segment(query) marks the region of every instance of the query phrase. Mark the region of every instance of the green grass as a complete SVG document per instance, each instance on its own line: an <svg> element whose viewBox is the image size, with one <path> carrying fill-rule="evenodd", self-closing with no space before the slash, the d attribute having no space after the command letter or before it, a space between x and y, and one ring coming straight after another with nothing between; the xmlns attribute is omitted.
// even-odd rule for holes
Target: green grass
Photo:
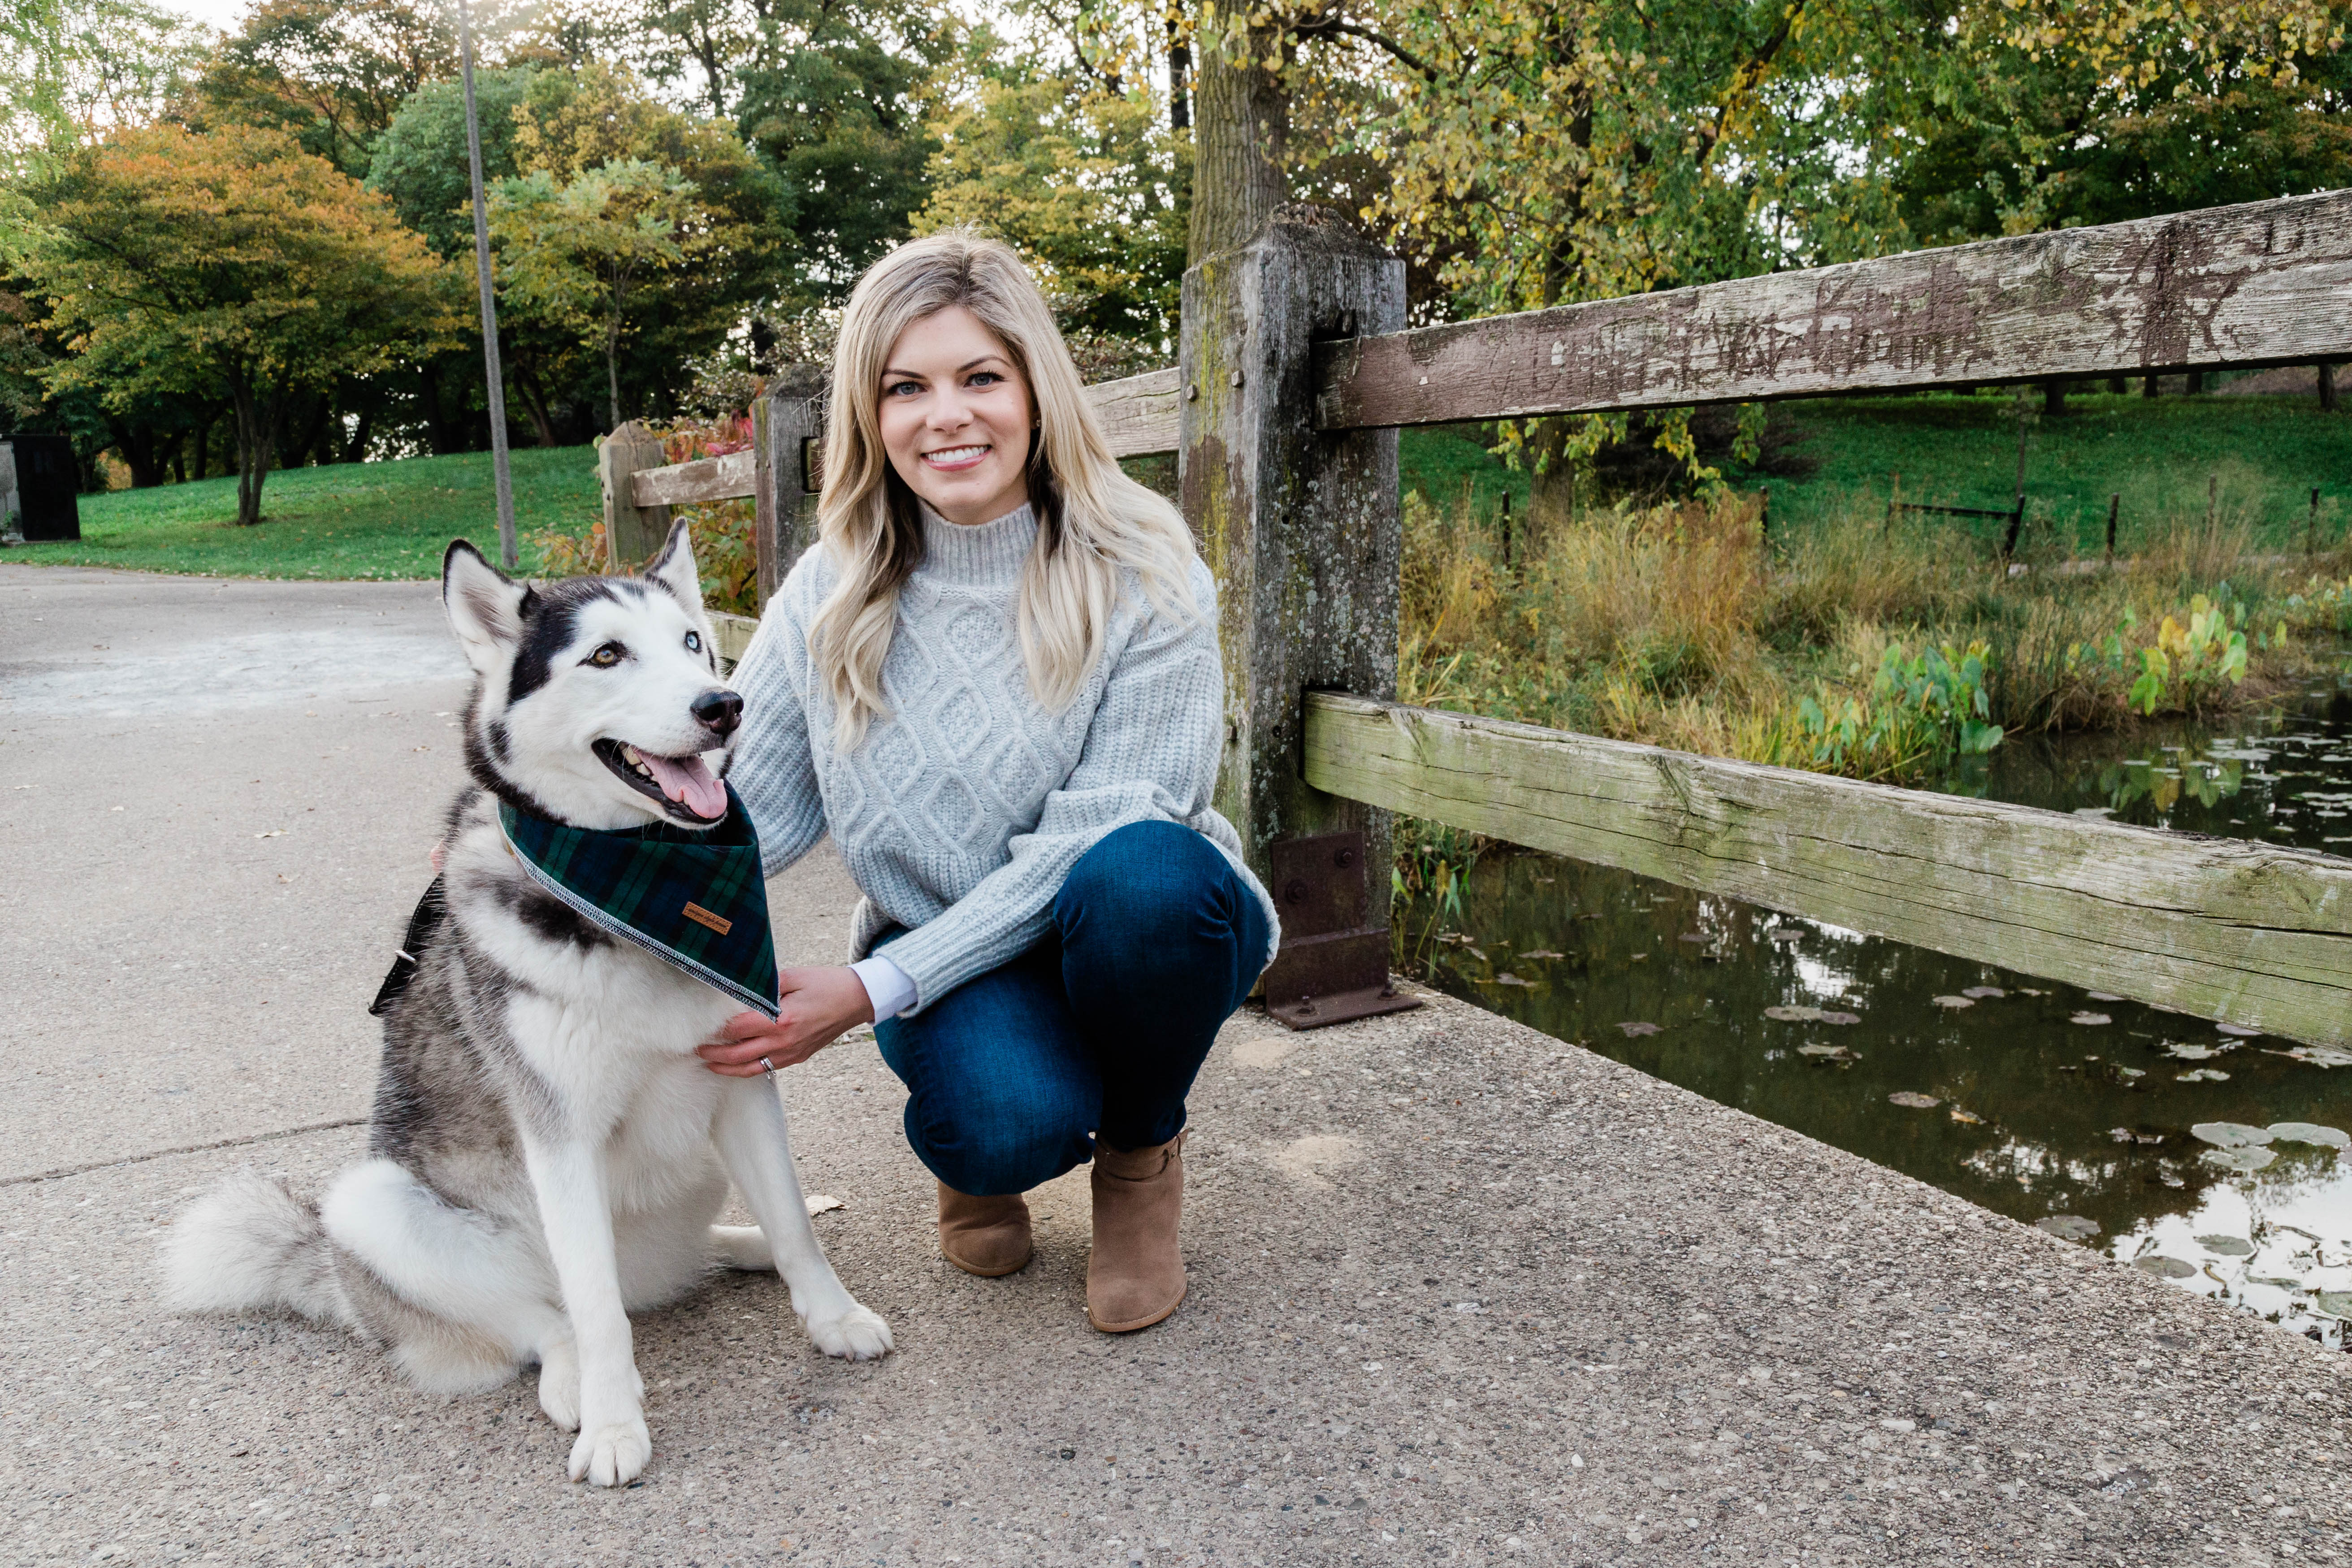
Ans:
<svg viewBox="0 0 2352 1568"><path fill-rule="evenodd" d="M2108 494L2122 494L2122 550L2187 515L2202 515L2209 477L2219 477L2221 512L2273 548L2301 542L2312 486L2322 489L2321 541L2336 540L2352 521L2352 414L2323 415L2312 398L2142 397L2078 395L2063 418L2041 418L2036 397L2028 428L2026 552L2094 552L2103 546ZM273 473L265 490L266 522L251 531L234 527L234 479L82 497L83 541L9 551L6 560L230 575L333 578L433 577L448 540L464 535L488 548L496 531L487 453ZM1740 478L1741 489L1770 486L1772 531L1783 540L1857 510L1882 510L1899 472L1905 499L1992 508L2006 506L2016 469L2015 399L2006 393L1807 401L1786 405L1819 469L1805 478ZM1405 430L1399 457L1404 487L1440 506L1491 513L1506 492L1523 513L1529 479L1486 452L1477 426ZM583 531L600 507L592 448L515 451L513 455L519 531ZM1935 518L1945 537L1990 548L2004 526L1995 519ZM1172 490L1173 460L1160 459L1146 479Z"/></svg>
<svg viewBox="0 0 2352 1568"><path fill-rule="evenodd" d="M263 494L264 522L254 528L236 527L234 477L80 497L81 541L26 545L0 556L8 562L98 566L214 575L333 579L436 577L449 541L466 537L494 557L497 546L496 508L489 455L475 454L292 469L269 475ZM511 464L519 535L551 527L580 533L597 517L601 503L593 447L516 449ZM533 552L525 544L522 565L531 568Z"/></svg>
<svg viewBox="0 0 2352 1568"><path fill-rule="evenodd" d="M2331 541L2352 517L2352 415L2322 413L2314 398L2196 396L2147 399L2103 394L2070 396L2065 416L2042 418L2037 395L2028 404L2025 548L2088 553L2103 550L2109 495L2121 495L2117 549L2131 553L2137 540L2205 509L2209 479L2218 479L2221 512L2251 527L2259 544L2283 546L2302 542L2313 487L2321 489L2320 538ZM1883 508L1900 473L1904 500L2005 510L2014 491L2017 447L2016 399L2006 393L1807 401L1790 405L1787 413L1811 437L1796 449L1821 462L1804 479L1750 478L1740 488L1769 485L1771 527L1801 529L1859 507ZM1936 524L1990 545L2006 527L2000 520L1948 517Z"/></svg>

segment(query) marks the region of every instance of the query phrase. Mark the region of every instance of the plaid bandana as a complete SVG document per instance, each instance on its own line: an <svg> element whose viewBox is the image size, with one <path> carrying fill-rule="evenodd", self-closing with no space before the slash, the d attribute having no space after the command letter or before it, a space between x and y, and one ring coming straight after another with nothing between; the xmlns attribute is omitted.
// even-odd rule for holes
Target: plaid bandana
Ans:
<svg viewBox="0 0 2352 1568"><path fill-rule="evenodd" d="M635 830L602 831L571 827L500 804L500 821L508 844L528 878L596 927L637 946L771 1018L778 1014L778 979L756 831L741 802L729 785L729 814L717 827L698 832L657 823ZM404 992L446 911L442 879L436 877L412 916L402 947L369 1012L381 1017Z"/></svg>
<svg viewBox="0 0 2352 1568"><path fill-rule="evenodd" d="M756 831L741 801L729 785L729 814L716 828L697 831L658 823L634 830L601 831L572 827L501 804L499 816L508 842L527 876L585 920L772 1018L778 1012L778 976Z"/></svg>

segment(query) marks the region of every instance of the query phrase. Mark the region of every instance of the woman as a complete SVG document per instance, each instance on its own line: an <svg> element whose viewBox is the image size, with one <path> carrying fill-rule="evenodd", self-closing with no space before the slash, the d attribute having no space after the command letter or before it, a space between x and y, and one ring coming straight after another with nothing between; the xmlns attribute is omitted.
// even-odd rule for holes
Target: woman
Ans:
<svg viewBox="0 0 2352 1568"><path fill-rule="evenodd" d="M849 966L784 970L779 1018L740 1014L703 1054L715 1071L742 1076L801 1061L849 1027L872 1019L884 1058L907 1086L906 1135L939 1183L940 1249L950 1263L982 1278L1015 1272L1033 1254L1026 1190L1092 1159L1093 1247L1087 1280L1089 1318L1103 1331L1134 1331L1167 1318L1186 1291L1178 1242L1186 1096L1214 1037L1270 958L1278 932L1271 900L1240 858L1237 835L1210 806L1224 723L1213 582L1176 510L1117 468L1042 295L1004 246L959 230L906 245L864 276L845 313L833 379L819 538L776 594L734 679L748 709L730 778L755 818L771 876L830 833L862 892Z"/></svg>

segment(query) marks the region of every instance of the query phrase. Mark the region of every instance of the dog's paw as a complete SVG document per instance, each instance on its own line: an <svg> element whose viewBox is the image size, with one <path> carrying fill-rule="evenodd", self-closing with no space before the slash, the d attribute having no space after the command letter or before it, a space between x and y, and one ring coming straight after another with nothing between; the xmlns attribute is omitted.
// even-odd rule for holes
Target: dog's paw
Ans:
<svg viewBox="0 0 2352 1568"><path fill-rule="evenodd" d="M576 1359L568 1342L543 1353L538 1384L538 1395L542 1411L554 1425L563 1431L577 1431L581 1424L581 1381Z"/></svg>
<svg viewBox="0 0 2352 1568"><path fill-rule="evenodd" d="M806 1325L811 1341L825 1354L853 1360L877 1359L893 1350L893 1337L885 1319L854 1301L845 1310L827 1318L811 1319Z"/></svg>
<svg viewBox="0 0 2352 1568"><path fill-rule="evenodd" d="M650 1459L650 1436L642 1415L625 1421L604 1423L582 1430L572 1450L568 1468L571 1479L603 1487L621 1486L638 1478Z"/></svg>

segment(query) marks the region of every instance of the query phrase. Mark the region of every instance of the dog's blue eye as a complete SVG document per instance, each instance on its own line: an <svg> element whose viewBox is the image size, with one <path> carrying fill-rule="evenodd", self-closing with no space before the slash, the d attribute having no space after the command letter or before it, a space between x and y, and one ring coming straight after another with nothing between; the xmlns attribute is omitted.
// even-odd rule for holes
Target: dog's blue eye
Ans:
<svg viewBox="0 0 2352 1568"><path fill-rule="evenodd" d="M616 642L610 642L596 648L586 662L597 668L610 668L619 662L625 655L626 649Z"/></svg>
<svg viewBox="0 0 2352 1568"><path fill-rule="evenodd" d="M698 632L689 630L686 635L685 645L688 651L700 652L703 645Z"/></svg>

